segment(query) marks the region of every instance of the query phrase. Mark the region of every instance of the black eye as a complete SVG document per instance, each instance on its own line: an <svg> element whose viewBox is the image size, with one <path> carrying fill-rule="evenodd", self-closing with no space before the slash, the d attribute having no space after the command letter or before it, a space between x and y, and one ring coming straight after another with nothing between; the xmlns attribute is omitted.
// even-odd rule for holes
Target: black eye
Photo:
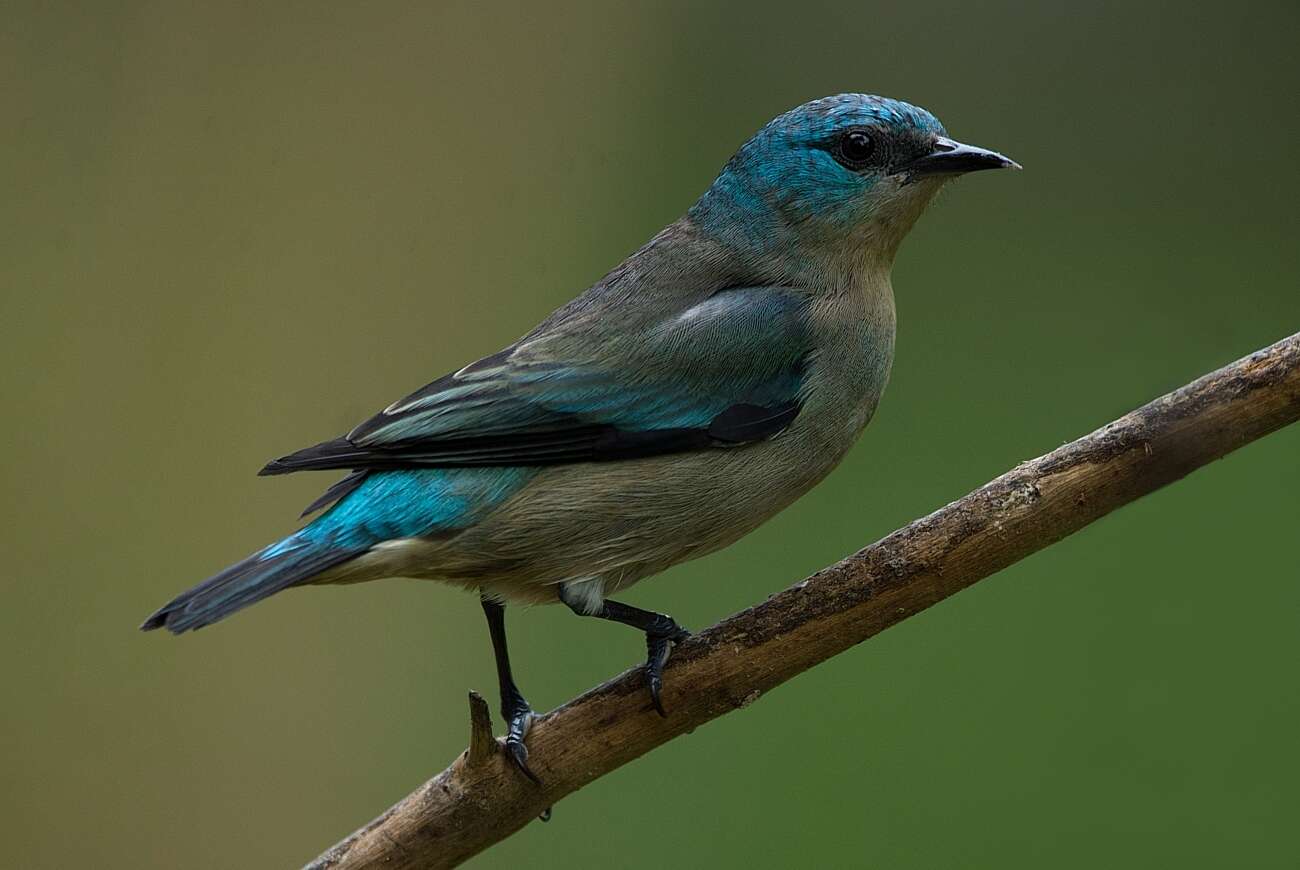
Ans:
<svg viewBox="0 0 1300 870"><path fill-rule="evenodd" d="M871 158L875 149L874 142L868 134L861 130L851 130L841 136L834 153L839 162L850 169L861 169Z"/></svg>

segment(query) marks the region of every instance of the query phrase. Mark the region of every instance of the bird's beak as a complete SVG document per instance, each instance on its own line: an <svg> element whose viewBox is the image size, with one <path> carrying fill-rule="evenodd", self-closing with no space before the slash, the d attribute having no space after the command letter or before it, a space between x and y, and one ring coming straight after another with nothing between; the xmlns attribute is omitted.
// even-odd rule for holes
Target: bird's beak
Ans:
<svg viewBox="0 0 1300 870"><path fill-rule="evenodd" d="M994 151L960 143L944 137L938 137L930 153L908 163L901 169L910 179L943 174L962 174L980 170L1010 168L1022 169L1018 163Z"/></svg>

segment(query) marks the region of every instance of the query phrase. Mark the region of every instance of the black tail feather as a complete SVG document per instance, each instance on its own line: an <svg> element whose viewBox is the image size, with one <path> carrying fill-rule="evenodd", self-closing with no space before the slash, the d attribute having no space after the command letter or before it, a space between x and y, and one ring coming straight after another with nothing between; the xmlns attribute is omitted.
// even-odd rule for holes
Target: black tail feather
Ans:
<svg viewBox="0 0 1300 870"><path fill-rule="evenodd" d="M327 569L357 556L363 551L304 541L283 548L279 545L260 552L228 568L176 597L153 614L140 626L141 630L148 631L164 627L176 634L200 628L218 621L239 610L293 585L299 584Z"/></svg>

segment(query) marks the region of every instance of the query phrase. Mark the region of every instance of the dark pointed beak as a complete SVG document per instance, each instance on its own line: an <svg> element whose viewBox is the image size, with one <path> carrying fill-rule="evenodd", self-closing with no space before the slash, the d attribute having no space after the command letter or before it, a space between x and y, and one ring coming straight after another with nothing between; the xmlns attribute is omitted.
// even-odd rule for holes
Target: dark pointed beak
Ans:
<svg viewBox="0 0 1300 870"><path fill-rule="evenodd" d="M1018 163L994 151L960 143L944 137L938 137L931 152L905 165L901 170L913 178L945 174L962 174L975 171L1007 168L1022 169Z"/></svg>

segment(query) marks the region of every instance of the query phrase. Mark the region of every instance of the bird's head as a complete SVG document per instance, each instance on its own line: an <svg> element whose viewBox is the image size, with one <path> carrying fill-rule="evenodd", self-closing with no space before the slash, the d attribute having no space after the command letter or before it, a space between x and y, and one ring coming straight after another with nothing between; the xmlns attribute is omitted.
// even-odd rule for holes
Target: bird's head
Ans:
<svg viewBox="0 0 1300 870"><path fill-rule="evenodd" d="M689 214L702 229L732 246L761 257L836 256L869 256L889 265L901 240L943 183L957 175L984 169L1019 167L1015 162L995 152L950 140L942 124L928 111L901 101L862 94L843 94L808 102L772 120L741 147Z"/></svg>

